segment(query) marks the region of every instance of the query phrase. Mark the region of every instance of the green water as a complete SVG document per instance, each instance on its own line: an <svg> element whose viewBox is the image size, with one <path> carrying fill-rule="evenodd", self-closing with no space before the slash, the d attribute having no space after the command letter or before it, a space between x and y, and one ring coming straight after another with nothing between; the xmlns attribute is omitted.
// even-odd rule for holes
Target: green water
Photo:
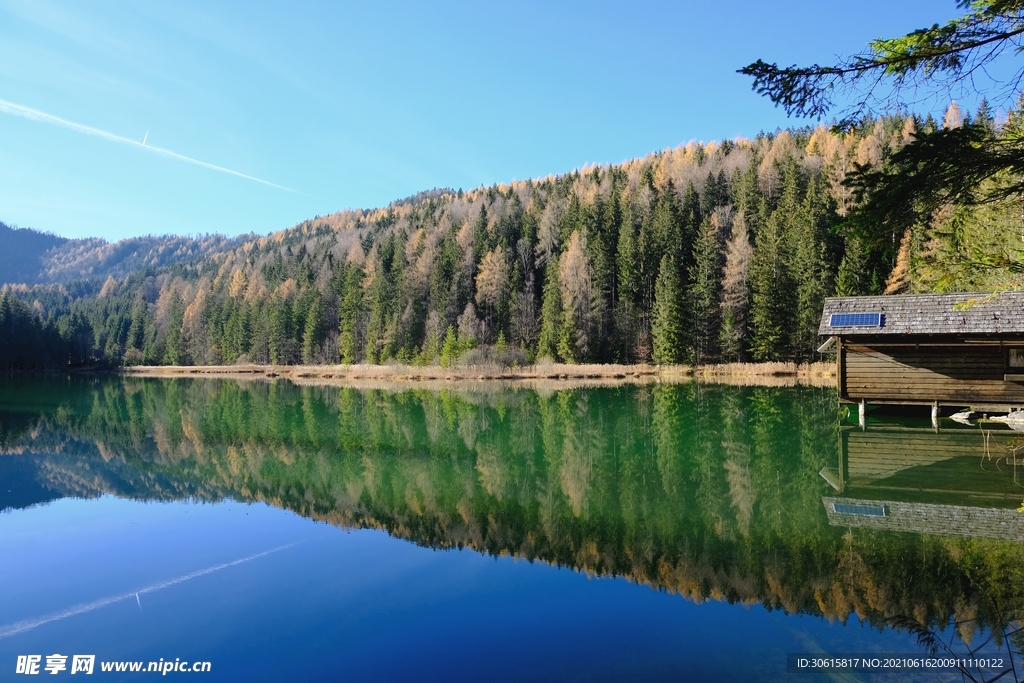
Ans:
<svg viewBox="0 0 1024 683"><path fill-rule="evenodd" d="M213 380L131 379L9 381L0 388L0 505L17 513L52 500L111 496L136 501L261 502L343 530L379 529L395 539L432 549L465 549L479 556L511 556L600 577L618 577L662 591L667 605L741 604L834 624L877 626L871 648L916 649L915 640L889 622L894 616L934 630L959 621L957 644L1013 622L1024 597L1024 549L1010 515L1024 497L1007 456L1014 433L961 427L944 420L938 432L925 420L903 420L861 431L850 425L832 390L802 387L748 388L686 384L538 390L499 386L471 389L369 389ZM834 500L876 501L887 513L883 520L830 514ZM983 510L966 528L949 526L958 513ZM915 448L933 454L922 459L899 460ZM743 606L727 612L744 629Z"/></svg>

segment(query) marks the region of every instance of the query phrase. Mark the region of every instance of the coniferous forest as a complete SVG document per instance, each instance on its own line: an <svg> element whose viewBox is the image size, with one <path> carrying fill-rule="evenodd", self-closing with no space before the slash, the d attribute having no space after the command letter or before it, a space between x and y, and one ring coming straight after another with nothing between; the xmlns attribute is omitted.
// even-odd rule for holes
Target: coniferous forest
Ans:
<svg viewBox="0 0 1024 683"><path fill-rule="evenodd" d="M464 191L431 190L379 209L342 211L263 237L206 240L204 249L176 262L54 284L6 284L0 294L0 366L11 370L60 365L299 363L523 364L545 359L574 363L640 362L697 364L738 361L813 360L823 299L832 295L992 289L1013 277L1012 269L992 267L975 255L997 253L1020 259L1020 207L1012 200L972 207L944 206L925 222L883 241L863 241L844 222L856 199L846 179L857 169L884 168L888 158L921 132L981 122L1006 135L1018 135L1024 110L1020 106L998 121L984 103L976 113L963 112L953 103L942 121L908 115L871 119L843 133L821 126L706 144L694 142L617 165L589 166L567 174Z"/></svg>

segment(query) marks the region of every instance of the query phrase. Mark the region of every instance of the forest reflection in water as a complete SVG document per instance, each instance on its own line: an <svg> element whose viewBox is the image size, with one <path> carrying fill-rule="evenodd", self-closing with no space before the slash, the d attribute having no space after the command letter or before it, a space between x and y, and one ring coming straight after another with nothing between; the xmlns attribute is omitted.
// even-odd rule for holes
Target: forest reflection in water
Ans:
<svg viewBox="0 0 1024 683"><path fill-rule="evenodd" d="M976 630L1006 627L1017 612L1024 588L1024 552L1014 511L1024 492L991 453L1005 455L1008 432L983 440L982 429L932 432L909 425L852 430L841 421L834 392L819 388L733 387L690 383L547 391L502 388L397 390L302 386L279 382L184 379L110 379L4 383L0 394L0 477L16 484L0 496L0 508L19 508L59 498L113 495L140 500L258 500L345 528L375 528L433 549L457 547L551 563L598 575L620 576L700 602L710 599L751 604L843 621L854 615L880 627L902 617L931 630L955 622L968 644ZM900 525L909 510L918 512L918 521Z"/></svg>

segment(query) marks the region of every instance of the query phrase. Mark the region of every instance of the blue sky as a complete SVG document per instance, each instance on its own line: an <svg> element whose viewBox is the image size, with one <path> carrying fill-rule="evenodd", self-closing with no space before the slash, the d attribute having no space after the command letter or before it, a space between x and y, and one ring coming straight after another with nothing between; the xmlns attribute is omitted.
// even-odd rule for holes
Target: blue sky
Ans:
<svg viewBox="0 0 1024 683"><path fill-rule="evenodd" d="M400 3L110 2L100 3L0 0L0 100L177 154L273 184L280 188L65 126L0 105L0 221L71 237L100 236L111 240L138 234L265 233L348 207L373 207L433 187L465 188L570 171L589 162L613 163L694 140L711 141L799 124L750 90L750 81L734 70L759 58L784 64L822 62L861 50L870 38L895 35L960 14L953 2L863 0L856 5L816 1L571 3Z"/></svg>

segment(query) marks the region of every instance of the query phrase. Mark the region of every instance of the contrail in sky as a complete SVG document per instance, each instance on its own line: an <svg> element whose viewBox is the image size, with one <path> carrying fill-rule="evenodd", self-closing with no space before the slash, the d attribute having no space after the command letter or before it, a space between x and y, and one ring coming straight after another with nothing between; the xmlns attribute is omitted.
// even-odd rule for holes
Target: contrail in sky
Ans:
<svg viewBox="0 0 1024 683"><path fill-rule="evenodd" d="M233 561L217 565L168 580L120 595L101 599L90 603L82 604L54 613L40 617L17 622L0 627L0 640L35 628L44 624L89 612L102 607L134 597L138 600L139 594L154 592L205 575L259 558L291 547L298 543L291 543Z"/></svg>
<svg viewBox="0 0 1024 683"><path fill-rule="evenodd" d="M302 194L296 190L292 189L255 177L189 157L169 150L145 144L145 140L141 143L135 140L118 135L89 126L64 119L27 107L0 99L0 112L63 127L82 133L99 137L111 141L132 145L146 150L213 170L229 174L289 192Z"/></svg>

